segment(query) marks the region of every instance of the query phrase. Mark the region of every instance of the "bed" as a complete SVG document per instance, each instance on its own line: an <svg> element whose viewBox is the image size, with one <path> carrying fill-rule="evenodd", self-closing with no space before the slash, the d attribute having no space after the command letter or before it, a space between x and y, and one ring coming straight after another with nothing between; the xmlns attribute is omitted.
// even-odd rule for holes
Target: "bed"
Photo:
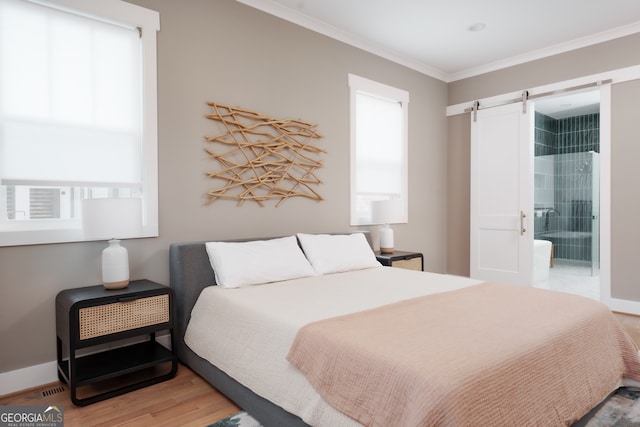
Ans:
<svg viewBox="0 0 640 427"><path fill-rule="evenodd" d="M513 425L514 419L546 425L567 425L579 419L621 385L640 380L640 364L636 347L604 306L584 298L535 289L480 282L466 278L382 267L367 259L364 268L356 262L348 266L325 265L329 257L349 258L350 242L330 240L307 246L303 256L310 259L314 272L296 272L293 277L254 286L224 287L220 284L229 282L226 265L243 262L262 276L278 275L277 257L257 256L261 249L243 247L276 239L255 239L214 243L234 247L231 258L212 256L212 242L176 243L170 247L171 286L176 292L178 319L177 351L179 359L266 426L435 425L459 425L481 420ZM400 332L414 336L434 332L428 350L413 346L413 339L404 339L387 346ZM347 239L355 235L300 235L296 241L304 248L303 239ZM482 319L495 312L503 312L494 327L482 326ZM362 240L372 256L368 233L363 233L357 251L364 252ZM278 250L279 258L293 250L290 235L286 249ZM422 375L432 366L439 366L430 375L427 386ZM411 313L427 314L416 326ZM369 324L372 335L359 340ZM542 413L557 413L550 418L536 418ZM338 340L347 346L334 347L332 342ZM525 339L524 329L531 331L532 338ZM453 346L448 354L440 350Z"/></svg>

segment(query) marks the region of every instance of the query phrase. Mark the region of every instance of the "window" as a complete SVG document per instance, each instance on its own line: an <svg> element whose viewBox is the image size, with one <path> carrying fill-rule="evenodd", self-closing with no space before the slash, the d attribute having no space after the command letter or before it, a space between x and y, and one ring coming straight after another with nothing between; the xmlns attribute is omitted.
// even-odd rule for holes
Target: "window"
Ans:
<svg viewBox="0 0 640 427"><path fill-rule="evenodd" d="M121 1L87 2L83 0L57 0L53 2L34 2L22 0L0 0L0 246L47 243L83 240L81 231L80 200L93 197L137 197L143 200L143 237L158 236L157 203L156 32L160 29L158 13Z"/></svg>
<svg viewBox="0 0 640 427"><path fill-rule="evenodd" d="M379 200L399 200L402 207L401 217L403 223L408 221L407 206L407 184L408 180L407 161L407 138L409 94L405 91L349 74L351 113L351 225L372 225L372 215L371 202Z"/></svg>

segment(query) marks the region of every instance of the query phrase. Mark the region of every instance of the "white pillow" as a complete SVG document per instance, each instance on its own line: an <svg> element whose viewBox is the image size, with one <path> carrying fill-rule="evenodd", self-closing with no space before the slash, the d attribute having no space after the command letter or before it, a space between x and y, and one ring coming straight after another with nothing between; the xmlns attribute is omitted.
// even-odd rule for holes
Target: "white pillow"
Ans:
<svg viewBox="0 0 640 427"><path fill-rule="evenodd" d="M227 289L312 276L315 274L313 269L299 247L295 236L274 239L243 242L207 242L205 246L216 278L217 285Z"/></svg>
<svg viewBox="0 0 640 427"><path fill-rule="evenodd" d="M325 274L382 266L377 260L363 233L356 233L347 235L307 234L298 233L297 236L304 252L317 274Z"/></svg>

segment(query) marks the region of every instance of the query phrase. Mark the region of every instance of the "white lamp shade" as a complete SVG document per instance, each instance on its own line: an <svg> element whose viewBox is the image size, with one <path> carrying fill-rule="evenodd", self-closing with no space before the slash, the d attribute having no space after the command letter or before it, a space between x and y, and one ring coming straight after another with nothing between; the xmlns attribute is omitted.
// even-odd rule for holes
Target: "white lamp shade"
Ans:
<svg viewBox="0 0 640 427"><path fill-rule="evenodd" d="M102 199L87 199L82 201L82 212L83 232L86 238L93 239L109 239L109 246L102 251L102 271L103 287L110 289L120 289L126 287L129 282L129 266L127 249L121 246L119 238L140 237L142 232L141 209L141 200L131 198L125 199L106 198Z"/></svg>
<svg viewBox="0 0 640 427"><path fill-rule="evenodd" d="M402 201L397 199L389 200L372 201L372 224L387 224L404 222L402 212L403 208Z"/></svg>
<svg viewBox="0 0 640 427"><path fill-rule="evenodd" d="M102 198L98 199L86 199L82 201L82 217L83 233L85 238L98 240L107 239L119 239L141 237L142 231L142 212L141 199L137 198Z"/></svg>

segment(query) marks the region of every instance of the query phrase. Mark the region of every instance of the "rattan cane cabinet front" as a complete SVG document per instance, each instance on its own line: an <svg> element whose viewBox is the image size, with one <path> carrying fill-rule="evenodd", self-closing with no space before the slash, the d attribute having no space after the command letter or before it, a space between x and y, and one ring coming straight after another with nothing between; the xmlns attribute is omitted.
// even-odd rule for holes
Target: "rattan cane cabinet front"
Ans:
<svg viewBox="0 0 640 427"><path fill-rule="evenodd" d="M177 357L173 352L156 342L156 332L167 331L174 349L174 293L172 289L147 280L131 281L127 289L109 290L100 285L61 291L56 298L57 363L59 379L69 385L72 401L75 405L82 406L172 378L177 370Z"/></svg>
<svg viewBox="0 0 640 427"><path fill-rule="evenodd" d="M383 266L387 266L422 271L424 270L424 258L422 253L417 252L395 251L393 253L387 254L376 252L376 258Z"/></svg>

